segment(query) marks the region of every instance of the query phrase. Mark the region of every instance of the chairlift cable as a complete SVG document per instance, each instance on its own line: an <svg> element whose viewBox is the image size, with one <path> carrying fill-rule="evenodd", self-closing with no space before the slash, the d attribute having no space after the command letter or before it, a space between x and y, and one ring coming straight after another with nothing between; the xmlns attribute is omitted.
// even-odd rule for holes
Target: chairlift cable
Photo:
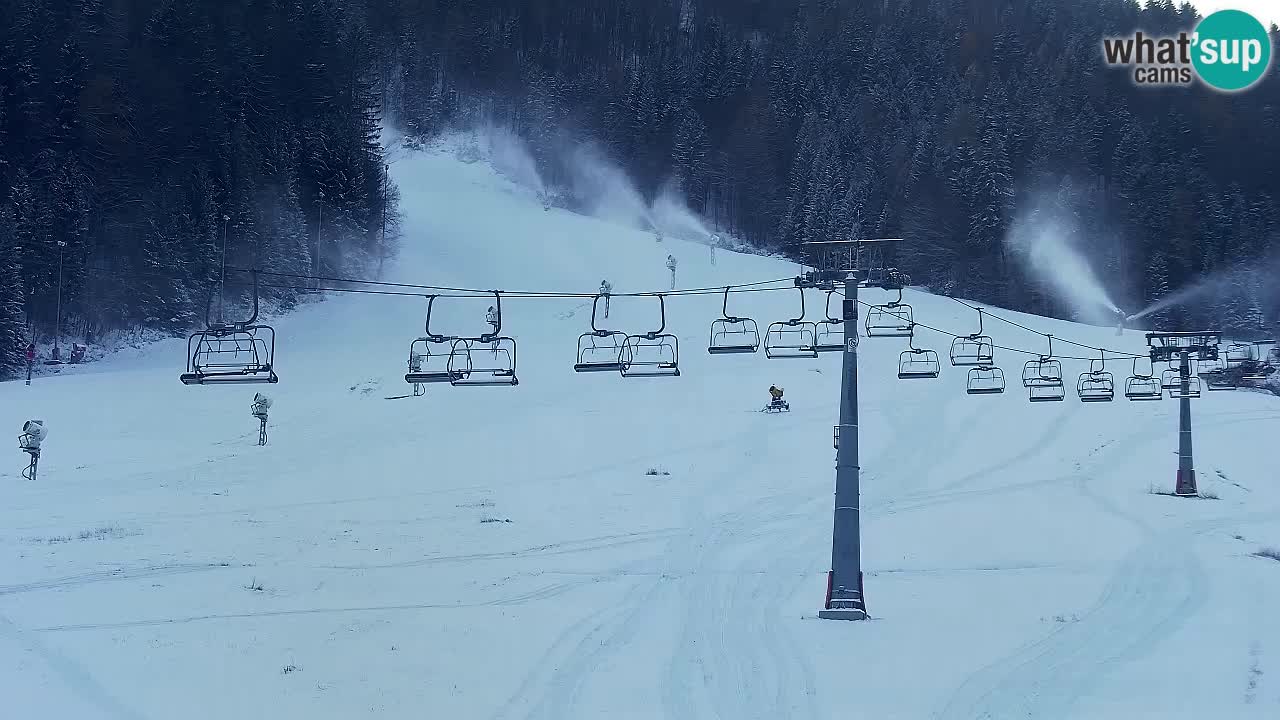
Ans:
<svg viewBox="0 0 1280 720"><path fill-rule="evenodd" d="M1031 351L1023 349L994 344L990 347L1020 354L1039 357L1043 354L1038 351ZM921 327L951 338L970 337L967 335L959 335L915 321L916 326ZM1118 359L1146 358L1146 355L1136 355L1113 350L1106 350ZM1089 357L1054 355L1055 358L1070 360L1096 360L1096 357ZM1055 340L1095 350L1103 350L1103 348L1092 347L1070 342L1053 335ZM1019 325L1017 326L1042 337L1048 337L1047 333L1039 332ZM876 307L874 303L869 303L860 299L857 303L868 308ZM1000 318L984 310L984 314L987 316ZM976 310L976 306L969 306L967 302L957 301ZM838 292L843 298L843 293Z"/></svg>
<svg viewBox="0 0 1280 720"><path fill-rule="evenodd" d="M317 276L308 274L261 271L260 274L291 279L415 289L460 293L464 294L449 297L467 297L471 295L490 295L494 290L486 289L441 286L358 279ZM655 297L660 294L669 297L687 295L719 294L725 291L725 285L710 287L628 293L609 293L613 297ZM593 298L599 293L593 292L526 291L504 291L503 295L508 297L529 298L571 298L586 299ZM742 292L736 288L753 288L780 283L788 283L788 287L772 289L791 289L794 277L783 278L728 285L732 292ZM231 267L232 271L249 272L245 268ZM415 296L421 293L408 293Z"/></svg>
<svg viewBox="0 0 1280 720"><path fill-rule="evenodd" d="M1061 342L1092 350L1096 350L1100 351L1105 350L1124 357L1121 359L1128 359L1146 357L1145 355L1136 355L1130 353L1093 346L1061 338L1056 338ZM1034 334L1044 335L1046 334L1016 322L1007 319L983 309L983 311L986 315ZM948 296L943 296L971 309L978 310L978 306L973 305L957 298ZM1088 358L1066 358L1069 359L1090 359Z"/></svg>

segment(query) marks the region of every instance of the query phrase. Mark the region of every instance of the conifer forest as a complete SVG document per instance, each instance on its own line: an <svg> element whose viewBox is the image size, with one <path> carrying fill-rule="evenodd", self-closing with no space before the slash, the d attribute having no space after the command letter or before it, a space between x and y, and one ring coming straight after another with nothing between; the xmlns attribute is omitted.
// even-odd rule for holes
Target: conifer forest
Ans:
<svg viewBox="0 0 1280 720"><path fill-rule="evenodd" d="M524 139L543 177L573 203L564 159L586 143L618 164L646 196L672 190L711 225L763 251L793 253L798 242L861 237L905 237L891 259L918 287L1028 312L1070 316L1016 257L1019 223L1051 215L1123 308L1134 311L1197 282L1214 282L1216 291L1152 317L1164 329L1217 328L1255 337L1278 332L1280 302L1280 75L1273 71L1248 93L1218 93L1202 87L1145 89L1102 62L1102 37L1127 33L1173 34L1196 24L1192 6L1130 0L115 0L5 0L0 3L0 377L17 373L29 341L95 342L106 334L141 330L178 335L200 326L225 265L328 277L372 277L396 247L398 192L387 176L387 140L492 125ZM281 310L308 300L304 289L263 288L263 298Z"/></svg>

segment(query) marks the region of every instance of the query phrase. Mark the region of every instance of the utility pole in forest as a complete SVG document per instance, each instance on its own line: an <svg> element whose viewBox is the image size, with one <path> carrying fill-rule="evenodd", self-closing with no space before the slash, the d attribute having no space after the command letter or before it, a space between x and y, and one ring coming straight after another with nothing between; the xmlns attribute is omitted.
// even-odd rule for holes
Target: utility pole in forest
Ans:
<svg viewBox="0 0 1280 720"><path fill-rule="evenodd" d="M384 167L381 228L379 238L379 260L377 278L382 280L383 265L386 254L386 241L385 236L386 228L387 206L389 179L389 164L385 164Z"/></svg>
<svg viewBox="0 0 1280 720"><path fill-rule="evenodd" d="M312 259L312 282L316 288L320 287L317 278L319 274L319 266L323 212L324 191L321 187L318 192L318 218L317 225L316 244Z"/></svg>
<svg viewBox="0 0 1280 720"><path fill-rule="evenodd" d="M60 239L57 243L59 250L59 258L58 283L55 325L54 346L51 358L55 361L60 361L60 351L59 344L61 311L63 263L65 248L68 244Z"/></svg>
<svg viewBox="0 0 1280 720"><path fill-rule="evenodd" d="M219 316L218 320L220 324L224 322L225 286L226 255L228 234L227 229L229 224L230 216L225 213L222 218L224 221L224 226L223 241L221 251L221 274L219 290Z"/></svg>

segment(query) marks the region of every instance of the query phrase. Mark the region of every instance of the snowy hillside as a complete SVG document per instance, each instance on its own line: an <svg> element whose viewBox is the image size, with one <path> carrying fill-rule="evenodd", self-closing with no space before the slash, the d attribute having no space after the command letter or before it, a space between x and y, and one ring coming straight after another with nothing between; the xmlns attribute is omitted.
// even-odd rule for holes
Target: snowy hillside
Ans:
<svg viewBox="0 0 1280 720"><path fill-rule="evenodd" d="M680 337L680 378L641 379L573 372L577 337L591 325L589 300L504 300L503 329L518 341L518 387L429 387L424 397L400 399L410 341L421 333L426 301L405 296L337 295L276 321L278 374L268 447L259 447L248 405L257 387L187 387L178 382L186 342L171 341L32 383L0 383L0 428L38 416L50 430L36 483L18 477L24 457L13 447L0 477L0 691L7 718L546 718L1272 718L1280 715L1280 562L1254 554L1280 545L1280 488L1273 468L1280 398L1250 392L1209 393L1193 403L1198 480L1211 499L1178 499L1148 492L1172 487L1177 463L1176 402L1081 404L1071 390L1088 362L1066 361L1067 401L1032 405L1018 381L1025 356L995 351L1010 383L1005 395L967 396L963 371L944 364L950 339L922 330L917 341L945 358L939 380L897 380L902 338L864 338L860 349L864 568L871 620L854 624L817 619L829 562L840 354L807 361L709 355L705 347L720 295L668 298L666 327ZM776 260L709 250L543 206L485 166L425 152L398 161L391 172L402 193L408 236L388 280L448 286L591 293L607 278L617 294L669 287L666 254L676 254L680 287L709 287L793 277L799 268ZM1143 336L995 310L996 314L1061 338L1128 351L1144 348ZM906 291L919 322L960 333L975 329L976 313L949 299ZM734 294L729 311L767 324L799 313L794 291ZM438 299L439 330L476 332L489 299ZM652 298L615 298L609 325L647 331L658 321ZM1003 346L1041 350L1039 337L989 318L985 329ZM785 387L790 414L762 415L770 383ZM817 292L807 297L810 318L824 312ZM872 289L862 299L881 303L892 296Z"/></svg>

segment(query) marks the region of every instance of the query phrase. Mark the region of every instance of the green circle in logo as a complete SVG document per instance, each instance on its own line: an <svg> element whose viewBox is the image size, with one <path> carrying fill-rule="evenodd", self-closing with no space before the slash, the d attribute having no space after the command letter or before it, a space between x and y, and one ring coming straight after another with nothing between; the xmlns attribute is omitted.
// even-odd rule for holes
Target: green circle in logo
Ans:
<svg viewBox="0 0 1280 720"><path fill-rule="evenodd" d="M1202 20L1196 28L1192 52L1192 62L1201 79L1214 88L1225 91L1238 91L1252 86L1264 75L1270 65L1272 50L1270 36L1261 22L1249 14L1238 10L1223 10L1211 14Z"/></svg>

